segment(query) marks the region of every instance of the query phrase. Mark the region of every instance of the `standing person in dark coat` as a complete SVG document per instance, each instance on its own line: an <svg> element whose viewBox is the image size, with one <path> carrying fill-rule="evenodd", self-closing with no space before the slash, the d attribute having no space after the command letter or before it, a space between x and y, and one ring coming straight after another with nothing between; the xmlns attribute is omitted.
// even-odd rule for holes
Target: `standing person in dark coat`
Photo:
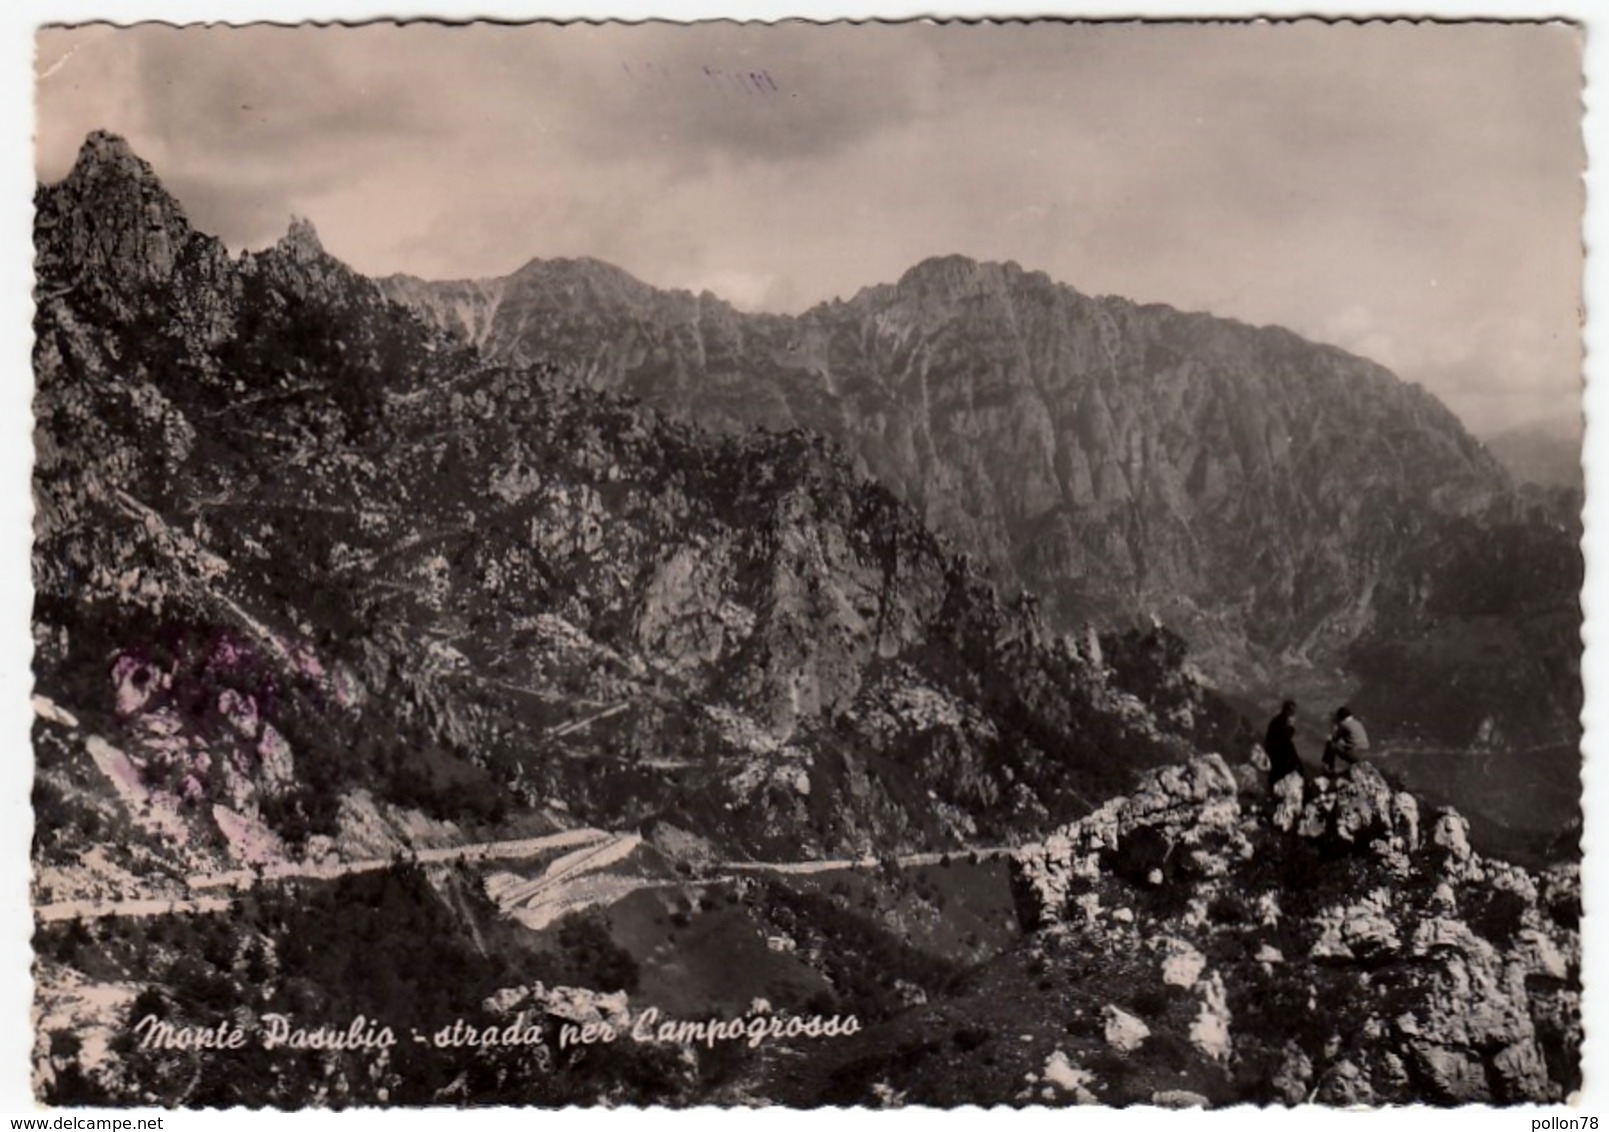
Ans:
<svg viewBox="0 0 1609 1132"><path fill-rule="evenodd" d="M1295 744L1295 718L1297 707L1295 701L1285 700L1280 711L1269 723L1263 745L1269 761L1268 779L1270 792L1282 778L1292 773L1302 774L1303 766Z"/></svg>

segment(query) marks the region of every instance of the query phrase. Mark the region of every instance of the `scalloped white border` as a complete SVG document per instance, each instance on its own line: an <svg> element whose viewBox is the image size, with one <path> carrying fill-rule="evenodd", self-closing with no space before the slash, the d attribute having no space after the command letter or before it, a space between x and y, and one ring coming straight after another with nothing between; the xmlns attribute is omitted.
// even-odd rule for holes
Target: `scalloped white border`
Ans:
<svg viewBox="0 0 1609 1132"><path fill-rule="evenodd" d="M1609 148L1609 3L1598 0L1418 0L1398 5L1301 2L1297 0L1049 0L926 6L915 0L860 3L787 0L555 0L548 4L500 0L433 0L427 5L391 5L366 0L8 0L0 17L0 244L0 395L0 1116L57 1116L34 1109L29 1086L31 918L27 913L27 857L31 831L30 664L31 278L33 31L40 23L161 19L175 22L348 21L388 18L505 19L869 19L1026 17L1252 18L1262 16L1571 19L1586 26L1585 126L1587 145L1586 407L1585 614L1584 866L1585 1087L1576 1107L1447 1110L1413 1109L1356 1114L1316 1109L1176 1114L1145 1110L999 1110L986 1118L1036 1129L1134 1128L1135 1121L1286 1129L1296 1122L1304 1131L1437 1125L1471 1131L1528 1132L1533 1117L1598 1115L1609 1132L1609 946L1609 838L1601 829L1609 814L1609 450L1609 322L1609 269L1590 249L1609 243L1608 185L1598 166ZM729 1109L684 1111L404 1110L296 1114L298 1130L383 1121L394 1132L439 1132L444 1122L508 1129L559 1128L701 1129L764 1120L769 1128L812 1129L823 1119L882 1129L972 1128L985 1114L973 1108L888 1114ZM289 1115L235 1112L165 1114L164 1127L184 1132L240 1122L253 1128L288 1128Z"/></svg>

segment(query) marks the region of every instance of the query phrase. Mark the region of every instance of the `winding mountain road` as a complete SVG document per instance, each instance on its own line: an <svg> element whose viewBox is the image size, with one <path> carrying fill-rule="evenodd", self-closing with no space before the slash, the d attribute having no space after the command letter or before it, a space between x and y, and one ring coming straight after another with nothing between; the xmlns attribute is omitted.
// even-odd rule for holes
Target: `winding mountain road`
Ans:
<svg viewBox="0 0 1609 1132"><path fill-rule="evenodd" d="M404 851L399 859L418 864L480 863L528 859L559 848L571 850L550 862L540 876L533 878L497 871L486 878L486 893L505 913L536 929L544 926L568 911L597 902L608 902L647 884L663 883L637 878L599 876L608 868L627 859L642 843L641 835L583 828L542 836ZM391 868L400 857L395 856L334 862L289 862L257 869L238 869L188 878L184 894L135 896L112 900L75 900L36 905L33 912L41 922L56 922L78 918L143 918L163 915L228 911L234 895L266 882L299 879L329 880ZM838 871L875 869L882 863L874 856L778 862L728 861L705 866L699 875L672 883L708 883L747 874L810 875ZM931 866L959 857L991 859L1012 853L1013 846L994 846L943 852L911 853L894 858L901 867Z"/></svg>
<svg viewBox="0 0 1609 1132"><path fill-rule="evenodd" d="M75 918L134 917L227 910L233 894L243 892L262 882L298 879L334 880L349 875L380 871L395 865L399 855L346 861L288 862L255 869L239 869L190 877L186 882L187 894L222 891L231 895L192 896L185 894L139 896L105 901L77 900L35 905L35 914L43 923ZM616 836L602 830L583 828L533 838L515 839L402 851L399 859L421 864L475 863L532 858L550 850L615 842Z"/></svg>

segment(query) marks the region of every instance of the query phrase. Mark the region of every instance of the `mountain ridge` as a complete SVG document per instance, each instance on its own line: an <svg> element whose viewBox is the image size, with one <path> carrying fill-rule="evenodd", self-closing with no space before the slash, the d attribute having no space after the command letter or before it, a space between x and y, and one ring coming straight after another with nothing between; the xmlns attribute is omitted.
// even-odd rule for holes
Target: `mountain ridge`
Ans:
<svg viewBox="0 0 1609 1132"><path fill-rule="evenodd" d="M1082 792L1120 786L1128 769L1188 748L1189 736L1234 736L1233 714L1176 682L1165 723L1089 655L1046 631L1028 602L1000 602L977 572L878 486L856 479L819 439L804 433L710 436L603 392L564 387L550 372L490 362L434 334L327 251L302 219L273 247L229 260L212 238L191 232L176 201L149 200L183 260L207 265L201 273L71 259L77 228L129 214L118 194L152 192L140 180L89 177L41 188L39 264L36 578L40 692L90 721L164 791L255 815L289 842L334 835L339 788L373 788L393 802L419 802L436 782L490 812L497 797L554 798L618 821L667 818L755 853L782 843L826 849L957 844L991 811L1006 828L1087 805ZM221 681L289 746L267 782L255 754L220 762L211 726L168 714ZM324 728L345 756L307 761ZM97 652L118 657L110 683L95 674ZM752 818L710 802L736 790ZM215 842L219 833L198 809L196 839ZM83 160L123 159L96 141ZM924 811L947 791L960 792L934 816ZM114 252L138 257L143 245L113 241ZM56 286L87 271L89 287Z"/></svg>
<svg viewBox="0 0 1609 1132"><path fill-rule="evenodd" d="M791 315L744 315L723 304L700 305L687 293L637 289L629 307L588 311L588 325L573 325L539 290L498 291L478 343L494 356L548 361L587 385L620 389L663 410L721 428L803 426L829 434L870 475L888 484L987 563L998 582L1045 596L1053 623L1069 629L1092 617L1143 623L1153 614L1179 627L1208 654L1215 674L1245 684L1229 656L1237 638L1212 623L1229 612L1240 638L1265 636L1246 610L1288 604L1323 535L1304 536L1281 552L1279 585L1254 593L1202 592L1202 575L1254 576L1237 550L1245 539L1214 534L1225 523L1241 524L1250 538L1280 543L1280 531L1257 516L1223 506L1227 492L1251 490L1273 507L1351 521L1321 481L1344 482L1364 496L1384 465L1420 476L1406 498L1436 514L1477 511L1513 490L1506 473L1432 394L1336 347L1312 345L1282 327L1260 327L1113 297L1091 298L1038 272L951 255L928 258L891 282ZM1341 592L1296 604L1263 649L1263 676L1277 674L1280 654L1291 649L1320 666L1339 666L1355 630L1323 631L1325 621L1370 618L1356 602L1364 580L1330 580ZM1293 407L1268 415L1283 390L1260 378L1259 404L1242 396L1225 403L1226 381L1241 382L1259 369L1279 371L1289 390L1332 390L1304 413L1335 416L1340 435L1327 435ZM1155 450L1161 435L1214 429L1240 448L1229 459ZM1181 394L1215 405L1204 419L1155 419L1135 434L1141 395L1178 399ZM1435 439L1439 449L1418 455L1379 438L1406 430ZM429 284L392 294L432 320ZM1342 470L1315 478L1292 452L1341 461ZM1187 340L1189 363L1222 376L1173 375ZM953 354L948 369L910 351ZM1139 592L1127 595L1102 579L1132 579ZM1353 422L1371 396L1387 405ZM1192 545L1217 563L1189 565ZM1316 383L1327 372L1345 375L1345 385ZM1197 534L1171 530L1177 512ZM1253 441L1248 417L1270 438ZM1134 511L1133 525L1116 520L1121 509ZM964 436L981 458L956 448Z"/></svg>
<svg viewBox="0 0 1609 1132"><path fill-rule="evenodd" d="M525 1103L868 1103L963 1089L966 1103L1041 1100L1229 1104L1239 1100L1556 1099L1579 1081L1579 884L1569 863L1539 874L1478 858L1454 815L1418 824L1419 804L1368 768L1301 799L1288 777L1270 805L1245 721L1204 687L1175 631L1058 632L1034 593L1000 596L976 555L854 465L841 445L796 418L832 420L901 386L982 411L1013 392L943 360L967 341L967 320L935 344L908 337L932 312L865 299L865 321L795 329L690 296L670 337L589 316L591 299L477 320L469 292L454 318L509 356L460 341L327 253L303 220L273 247L232 258L116 143L94 139L81 177L38 188L36 227L33 895L36 906L81 910L35 934L35 1093L48 1103L174 1106ZM860 1042L787 1045L785 1058L675 1043L559 1051L480 1048L454 1058L403 1040L383 1065L349 1050L142 1050L134 1031L146 1014L184 1028L364 1018L429 1034L456 1017L484 1027L640 1020L645 1009L726 1018L854 1015L868 1024ZM1507 538L1495 570L1479 512L1462 540L1427 539L1413 571L1459 585L1399 600L1462 629L1468 613L1514 631L1516 610L1553 615L1556 548ZM732 428L709 432L618 387L680 376L673 394L723 411ZM1124 451L1086 470L1091 503L1122 514L1138 461ZM1128 407L1114 393L1075 423L1109 442ZM748 342L770 350L770 401L741 380ZM1243 881L1280 890L1274 922L1232 891ZM655 298L583 263L598 293ZM1017 847L1013 864L966 857L973 846ZM935 468L948 451L931 433L910 441ZM1413 914L1413 936L1380 925L1390 908ZM778 427L736 427L755 399ZM882 356L889 368L839 366L842 357ZM1003 374L1021 342L992 342ZM497 863L473 857L489 845L520 847ZM545 303L552 273L525 277Z"/></svg>
<svg viewBox="0 0 1609 1132"><path fill-rule="evenodd" d="M457 319L433 320L418 305L443 286L405 278L369 281L325 254L330 271L345 272L372 301L399 301L445 337L433 350L469 341L486 355L640 399L662 412L726 431L807 429L829 437L863 475L885 484L970 555L1003 590L1033 593L1052 631L1121 630L1161 623L1183 633L1208 681L1243 697L1278 699L1293 687L1379 706L1388 739L1424 730L1396 690L1416 683L1403 643L1450 624L1486 541L1515 539L1547 545L1557 581L1526 581L1511 615L1526 619L1542 597L1551 612L1523 648L1544 658L1549 677L1479 678L1490 699L1437 705L1447 718L1427 722L1440 743L1458 747L1498 732L1521 742L1569 740L1578 730L1574 671L1580 643L1554 627L1579 614L1572 595L1581 557L1569 547L1574 515L1535 496L1517 495L1493 457L1431 395L1333 347L1313 347L1291 333L1119 300L1094 299L1013 264L981 265L961 255L930 257L900 278L817 308L819 318L743 314L714 296L662 292L598 260L530 261L516 273L535 288L511 299L505 286L456 296ZM1048 299L1088 315L1069 329L1052 317L1018 340L992 332ZM985 320L948 325L929 308L951 305L950 292L984 295ZM184 270L210 287L231 260L209 236ZM112 164L144 194L154 174L123 145ZM543 288L556 278L607 283L554 305ZM1294 400L1270 416L1281 389L1327 388L1325 401ZM1461 660L1438 645L1433 670L1457 685ZM1239 351L1248 340L1267 354L1248 370ZM105 138L85 144L88 159L119 145ZM633 309L625 322L607 312L624 295ZM1029 346L1061 342L1037 362ZM927 322L941 324L931 343L919 333ZM1545 579L1539 560L1518 576ZM1004 285L1027 281L1026 299ZM237 262L272 264L246 252Z"/></svg>

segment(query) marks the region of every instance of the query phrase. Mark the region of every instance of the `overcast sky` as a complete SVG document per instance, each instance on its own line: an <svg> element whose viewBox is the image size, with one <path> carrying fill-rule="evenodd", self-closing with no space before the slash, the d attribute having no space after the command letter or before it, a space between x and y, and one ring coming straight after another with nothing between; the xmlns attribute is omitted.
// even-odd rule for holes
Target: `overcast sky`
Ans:
<svg viewBox="0 0 1609 1132"><path fill-rule="evenodd" d="M1286 327L1374 358L1438 393L1477 431L1578 413L1581 173L1579 36L1571 28L1503 25L1304 25L1025 25L409 27L47 29L38 39L38 165L42 180L64 176L85 133L99 126L125 135L183 202L195 223L238 249L273 242L294 213L311 217L332 252L366 273L450 278L505 274L532 257L595 255L660 286L713 290L744 308L790 311L896 277L925 256L954 252L1036 268L1089 294L1110 293Z"/></svg>

